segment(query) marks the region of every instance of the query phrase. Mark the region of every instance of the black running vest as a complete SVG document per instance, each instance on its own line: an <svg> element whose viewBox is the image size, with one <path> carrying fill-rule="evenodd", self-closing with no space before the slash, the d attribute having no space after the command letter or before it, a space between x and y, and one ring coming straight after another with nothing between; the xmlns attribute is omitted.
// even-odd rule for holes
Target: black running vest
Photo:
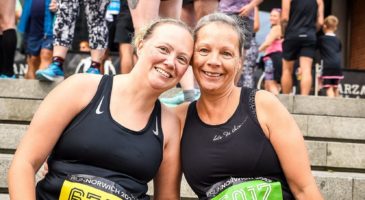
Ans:
<svg viewBox="0 0 365 200"><path fill-rule="evenodd" d="M300 37L304 37L315 40L316 38L316 28L317 16L318 6L316 0L291 0L290 6L289 19L285 34L285 39L291 39Z"/></svg>
<svg viewBox="0 0 365 200"><path fill-rule="evenodd" d="M183 172L188 183L200 199L207 199L207 191L215 184L233 178L256 179L269 179L275 181L280 181L283 195L283 199L294 199L291 193L274 149L270 142L266 137L256 117L255 98L256 91L248 88L242 88L240 98L240 102L234 114L225 123L218 125L210 125L205 123L199 118L196 107L196 101L190 104L188 110L181 143L182 165Z"/></svg>
<svg viewBox="0 0 365 200"><path fill-rule="evenodd" d="M62 189L62 196L72 199L99 199L93 196L104 195L112 200L110 193L123 199L148 199L147 192L147 183L155 177L161 163L163 154L163 135L161 125L161 111L160 102L156 101L155 106L151 114L147 125L140 131L133 131L121 125L112 118L110 111L110 100L113 81L113 77L105 75L101 80L97 90L96 94L86 108L79 113L66 128L53 150L48 160L49 171L45 178L38 183L36 189L37 200L58 200Z"/></svg>

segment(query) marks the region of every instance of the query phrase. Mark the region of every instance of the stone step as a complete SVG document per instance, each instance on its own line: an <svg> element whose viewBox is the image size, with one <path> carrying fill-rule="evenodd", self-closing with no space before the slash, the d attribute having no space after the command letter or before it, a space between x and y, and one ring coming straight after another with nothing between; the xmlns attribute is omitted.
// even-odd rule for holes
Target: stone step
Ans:
<svg viewBox="0 0 365 200"><path fill-rule="evenodd" d="M13 156L13 154L8 154L0 153L0 190L8 187L7 180L8 170L10 166ZM36 179L37 181L43 178L43 177L41 174L42 171L40 169L39 171L36 175Z"/></svg>
<svg viewBox="0 0 365 200"><path fill-rule="evenodd" d="M310 96L279 95L278 97L291 113L295 114L316 115L339 116L365 118L365 112L361 112L365 109L365 101L362 99L338 98L334 98ZM16 79L15 80L11 79L10 80L2 79L0 82L0 97L13 98L43 99L50 90L55 87L58 83L52 83L42 82L34 80ZM181 89L175 89L164 94L164 95L171 96L177 92L181 91Z"/></svg>
<svg viewBox="0 0 365 200"><path fill-rule="evenodd" d="M337 142L312 141L307 140L306 139L306 143L310 160L312 166L331 168L342 168L342 170L352 171L365 170L365 144L364 144Z"/></svg>
<svg viewBox="0 0 365 200"><path fill-rule="evenodd" d="M6 124L0 123L0 150L8 150L15 151L15 150L21 139L21 138L25 133L28 127L28 125L10 124Z"/></svg>
<svg viewBox="0 0 365 200"><path fill-rule="evenodd" d="M3 200L10 200L10 198L8 194L0 194L0 199Z"/></svg>
<svg viewBox="0 0 365 200"><path fill-rule="evenodd" d="M43 99L58 83L58 82L51 83L47 82L42 82L37 80L15 79L1 79L0 82L0 97L17 98L39 99Z"/></svg>
<svg viewBox="0 0 365 200"><path fill-rule="evenodd" d="M305 137L318 138L328 139L345 140L355 140L358 142L365 142L365 118L344 117L328 116L311 115L293 114L293 116L299 127L302 133Z"/></svg>
<svg viewBox="0 0 365 200"><path fill-rule="evenodd" d="M7 180L7 176L9 167L11 163L11 158L12 160L13 156L12 154L0 154L0 188L6 188L8 187Z"/></svg>
<svg viewBox="0 0 365 200"><path fill-rule="evenodd" d="M32 118L34 114L38 108L42 100L22 99L21 99L0 98L0 120L13 121L31 121Z"/></svg>
<svg viewBox="0 0 365 200"><path fill-rule="evenodd" d="M350 117L365 118L365 102L363 99L343 98L331 98L319 96L307 96L295 95L297 96L289 95L279 95L278 97L280 101L284 104L290 113L295 114L314 115L335 116Z"/></svg>

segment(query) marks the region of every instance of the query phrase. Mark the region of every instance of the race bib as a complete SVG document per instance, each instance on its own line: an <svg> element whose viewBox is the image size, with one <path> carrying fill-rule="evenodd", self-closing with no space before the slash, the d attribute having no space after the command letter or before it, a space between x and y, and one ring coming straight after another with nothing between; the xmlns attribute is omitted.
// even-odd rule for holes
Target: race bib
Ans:
<svg viewBox="0 0 365 200"><path fill-rule="evenodd" d="M109 180L99 177L92 176L88 175L78 174L76 175L72 175L68 176L66 180L64 181L62 186L60 195L58 200L138 200L134 196L127 192L124 188L117 184Z"/></svg>
<svg viewBox="0 0 365 200"><path fill-rule="evenodd" d="M214 185L207 193L207 197L212 200L283 200L282 190L280 182L264 178L231 178L227 180Z"/></svg>

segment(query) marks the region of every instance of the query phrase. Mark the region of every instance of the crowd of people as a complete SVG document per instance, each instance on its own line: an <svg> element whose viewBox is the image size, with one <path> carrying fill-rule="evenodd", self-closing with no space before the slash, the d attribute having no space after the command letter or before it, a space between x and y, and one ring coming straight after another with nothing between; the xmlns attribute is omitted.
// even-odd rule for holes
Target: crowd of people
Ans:
<svg viewBox="0 0 365 200"><path fill-rule="evenodd" d="M64 78L64 61L73 41L75 24L78 17L86 18L89 39L87 41L90 48L90 66L86 67L85 73L104 74L103 63L108 60L110 50L119 52L120 65L118 73L124 74L130 72L137 59L132 43L133 34L148 22L159 17L180 19L193 28L197 21L204 15L218 11L236 18L243 29L246 42L244 49L245 55L241 71L236 78L237 85L252 88L256 87L257 79L254 75L258 67L262 68L264 80L263 88L275 94L296 94L307 95L315 93L312 81L319 77L313 77L314 60L322 65L323 73L319 78L321 88L325 88L327 96L339 96L338 85L343 77L341 71L341 45L340 40L336 40L335 44L328 44L332 39L323 42L323 38L329 38L327 25L323 25L323 14L324 6L322 0L300 2L287 0L282 1L282 8L274 8L270 14L271 29L262 44L257 44L255 36L260 27L259 10L258 6L262 0L227 0L223 1L213 0L175 0L139 3L139 1L115 0L76 1L38 0L25 1L21 7L19 0L8 0L10 5L1 8L0 16L1 27L0 36L0 62L0 78L17 78L12 68L14 61L17 39L15 31L17 22L17 31L22 33L23 48L26 55L27 71L24 78L46 81L53 81ZM180 83L182 91L172 98L165 98L161 99L165 104L175 106L186 101L190 102L198 98L200 93L192 72L189 67ZM330 27L331 36L335 36L338 20L335 16L330 16L337 22ZM85 16L78 16L81 7ZM319 59L315 60L317 51L320 55ZM328 45L336 45L336 48L328 48ZM298 85L297 89L293 91L293 85Z"/></svg>
<svg viewBox="0 0 365 200"><path fill-rule="evenodd" d="M282 10L274 9L271 13L272 28L264 43L257 50L266 52L263 59L267 81L267 91L241 86L237 84L244 75L245 55L253 45L255 10L262 0L204 0L187 1L177 0L156 1L144 0L127 0L134 31L133 51L129 58L133 63L130 72L112 76L100 74L100 67L109 43L105 13L114 21L122 11L108 13L107 9L116 10L112 6L123 5L122 1L111 6L106 0L81 1L59 1L48 4L53 8L53 3L57 3L56 19L54 28L53 57L48 67L35 71L35 77L49 82L63 76L63 63L74 33L75 14L81 4L88 12L89 41L91 54L91 64L86 73L72 75L58 85L44 100L35 114L27 132L17 148L8 174L10 199L79 199L97 196L103 199L149 199L147 193L147 182L154 180L154 199L180 199L181 173L185 175L187 182L200 199L246 199L248 195L253 199L322 199L321 195L311 171L309 160L303 137L294 119L275 96L281 90L285 93L290 92L291 81L286 75L293 70L294 59L299 58L304 81L301 85L302 95L307 94L308 69L301 64L311 64L311 58L316 46L315 32L323 25L323 4L321 0L284 0ZM200 97L173 108L167 106L159 100L160 95L180 83L187 97L192 83L194 92L195 79L200 91ZM339 44L334 35L338 21L334 16L324 19L324 36L320 40L323 45L320 51L333 55ZM340 70L326 67L338 62L328 55L323 75L328 85L336 84L341 77ZM49 169L43 179L36 183L33 177L45 162ZM281 64L277 59L283 56L281 87L276 72ZM185 16L186 23L180 20L183 12L195 14ZM47 38L39 38L41 44L47 43ZM124 25L116 23L116 29Z"/></svg>

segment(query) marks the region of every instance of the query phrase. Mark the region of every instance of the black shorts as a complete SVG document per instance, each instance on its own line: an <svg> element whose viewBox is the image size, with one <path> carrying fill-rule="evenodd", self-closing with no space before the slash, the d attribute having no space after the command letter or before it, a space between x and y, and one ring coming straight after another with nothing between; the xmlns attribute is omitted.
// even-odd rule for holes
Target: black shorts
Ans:
<svg viewBox="0 0 365 200"><path fill-rule="evenodd" d="M282 52L274 52L268 55L271 59L273 63L274 71L274 80L275 80L279 83L281 82L282 70Z"/></svg>
<svg viewBox="0 0 365 200"><path fill-rule="evenodd" d="M132 18L126 2L125 4L127 5L122 5L123 4L122 2L124 1L121 1L121 5L120 13L117 18L116 21L116 25L114 41L116 43L131 43L132 40L134 35L134 28Z"/></svg>
<svg viewBox="0 0 365 200"><path fill-rule="evenodd" d="M267 67L265 61L263 60L267 59L268 56L272 62L272 66L273 70L270 78L265 74L265 80L274 80L278 82L279 83L281 82L282 68L282 52L274 52L272 53L271 53L262 57L261 58L259 62L259 68L263 69L265 73L266 70L267 72Z"/></svg>
<svg viewBox="0 0 365 200"><path fill-rule="evenodd" d="M341 79L323 79L322 83L323 87L323 88L336 87L334 88L338 87L339 84Z"/></svg>
<svg viewBox="0 0 365 200"><path fill-rule="evenodd" d="M314 58L316 49L316 40L311 38L302 38L298 37L296 38L284 39L283 46L283 59L291 61L296 60L300 57L307 57Z"/></svg>
<svg viewBox="0 0 365 200"><path fill-rule="evenodd" d="M134 35L134 29L132 19L130 15L121 13L118 17L116 26L114 42L117 43L131 43L132 40Z"/></svg>
<svg viewBox="0 0 365 200"><path fill-rule="evenodd" d="M193 3L194 0L183 0L183 5L185 5Z"/></svg>

